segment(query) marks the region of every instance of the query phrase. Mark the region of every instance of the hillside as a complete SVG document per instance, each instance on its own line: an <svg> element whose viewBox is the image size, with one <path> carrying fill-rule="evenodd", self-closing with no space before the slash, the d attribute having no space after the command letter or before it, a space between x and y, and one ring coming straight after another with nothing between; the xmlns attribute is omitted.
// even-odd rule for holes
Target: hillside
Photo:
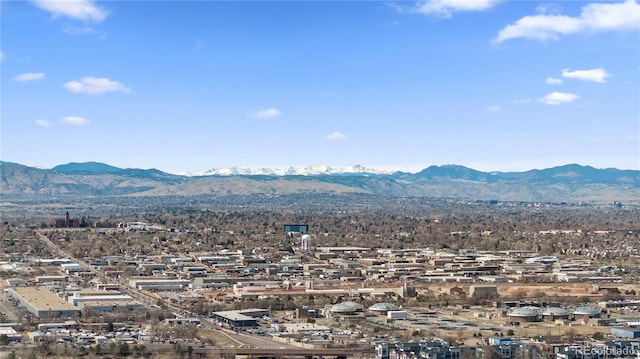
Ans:
<svg viewBox="0 0 640 359"><path fill-rule="evenodd" d="M184 176L165 173L156 169L124 169L96 162L78 163L57 166L52 169L41 169L8 162L0 162L1 175L1 192L4 197L17 198L39 196L55 197L60 196L90 197L111 196L167 196L281 194L312 193L343 194L363 194L387 196L408 196L442 198L468 198L481 200L571 202L587 201L592 202L640 202L640 171L611 169L601 169L573 164L546 169L521 172L483 172L457 165L431 166L417 173L406 173L402 172L377 174L370 171L357 173L340 173L309 175L232 175Z"/></svg>

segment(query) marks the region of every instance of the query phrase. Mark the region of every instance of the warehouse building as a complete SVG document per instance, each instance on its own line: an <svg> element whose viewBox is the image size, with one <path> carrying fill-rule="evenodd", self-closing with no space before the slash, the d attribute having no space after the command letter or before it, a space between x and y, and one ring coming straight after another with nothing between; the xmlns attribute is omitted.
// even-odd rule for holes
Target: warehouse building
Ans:
<svg viewBox="0 0 640 359"><path fill-rule="evenodd" d="M191 282L190 280L182 279L166 279L144 278L139 278L135 279L129 279L129 287L135 288L139 290L163 290L167 291L178 290L182 290L188 287Z"/></svg>
<svg viewBox="0 0 640 359"><path fill-rule="evenodd" d="M622 327L613 327L615 328L611 328L611 334L616 337L628 338L635 339L640 338L640 328Z"/></svg>
<svg viewBox="0 0 640 359"><path fill-rule="evenodd" d="M136 303L131 296L123 294L114 294L113 292L101 291L86 291L84 292L76 292L68 298L68 302L77 307L82 308L84 302L107 302L114 303L118 302L129 303Z"/></svg>
<svg viewBox="0 0 640 359"><path fill-rule="evenodd" d="M254 327L259 325L257 318L266 316L270 313L268 309L247 309L245 310L221 311L211 313L210 317L222 324L225 324L232 328Z"/></svg>
<svg viewBox="0 0 640 359"><path fill-rule="evenodd" d="M65 301L53 293L43 288L35 287L17 287L6 289L7 293L16 300L32 314L39 318L52 317L71 317L80 312L80 309Z"/></svg>

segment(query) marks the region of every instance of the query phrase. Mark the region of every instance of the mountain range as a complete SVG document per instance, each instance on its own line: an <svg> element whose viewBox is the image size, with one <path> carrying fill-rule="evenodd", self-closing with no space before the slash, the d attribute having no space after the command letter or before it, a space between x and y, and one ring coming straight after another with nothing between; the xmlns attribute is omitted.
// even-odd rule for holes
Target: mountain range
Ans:
<svg viewBox="0 0 640 359"><path fill-rule="evenodd" d="M468 198L482 200L496 199L505 201L630 202L640 202L640 170L601 169L573 164L544 169L519 172L484 172L457 165L431 166L417 173L380 171L357 165L340 168L333 168L326 166L312 166L300 169L291 167L276 169L238 167L177 175L166 173L156 169L125 169L98 162L72 163L57 166L51 169L44 169L0 161L0 194L5 198L41 198L63 196L87 197L114 196L166 196L276 194L315 193L341 194L358 193L386 196L409 196L443 198Z"/></svg>
<svg viewBox="0 0 640 359"><path fill-rule="evenodd" d="M274 176L290 176L331 175L354 174L372 174L377 175L394 173L394 171L382 170L369 168L359 165L353 165L336 168L324 165L316 165L302 168L293 167L273 168L234 167L214 169L197 172L186 172L180 174L187 176L231 176L242 175L257 176L261 175Z"/></svg>

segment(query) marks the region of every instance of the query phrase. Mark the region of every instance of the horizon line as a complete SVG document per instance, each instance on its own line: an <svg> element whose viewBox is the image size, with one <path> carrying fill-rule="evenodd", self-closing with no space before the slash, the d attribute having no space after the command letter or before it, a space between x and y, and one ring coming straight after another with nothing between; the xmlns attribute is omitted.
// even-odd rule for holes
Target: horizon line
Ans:
<svg viewBox="0 0 640 359"><path fill-rule="evenodd" d="M383 174L404 173L415 174L431 167L462 167L480 172L489 173L514 173L548 169L574 165L602 170L611 169L626 171L640 171L640 168L599 167L592 164L582 164L577 162L554 165L550 165L546 167L536 167L527 169L515 170L483 170L473 166L452 163L440 164L430 164L421 168L416 166L395 166L398 167L405 167L405 169L388 169L392 166L367 166L355 163L341 166L336 166L320 164L315 164L304 166L240 166L242 165L214 167L203 170L196 170L168 171L155 167L144 168L140 167L122 167L99 161L71 162L56 165L52 167L48 168L44 166L30 165L0 159L1 163L12 163L28 167L46 170L52 170L56 167L74 164L100 164L124 170L130 169L147 170L155 170L174 175L190 177L203 175L201 173L235 168L240 169L255 170L266 169L275 171L287 169L302 170L315 167L326 167L332 170L340 170L349 167L361 167L367 170L380 172ZM374 173L372 172L363 171L361 172L342 172L345 173ZM414 169L407 169L407 167L411 167ZM277 176L287 176L285 175L276 175Z"/></svg>

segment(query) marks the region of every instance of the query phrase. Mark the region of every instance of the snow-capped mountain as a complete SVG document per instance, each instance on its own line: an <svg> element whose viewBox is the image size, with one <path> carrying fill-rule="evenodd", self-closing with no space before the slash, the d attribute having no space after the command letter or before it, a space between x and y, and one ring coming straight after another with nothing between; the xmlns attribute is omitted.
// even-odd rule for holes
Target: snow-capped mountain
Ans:
<svg viewBox="0 0 640 359"><path fill-rule="evenodd" d="M347 166L334 168L326 165L314 165L301 168L296 167L266 168L236 167L212 169L196 172L190 172L180 173L180 175L189 176L234 176L238 175L255 176L259 175L272 176L302 176L325 175L356 174L370 174L374 175L387 174L391 174L395 171L374 169L355 164Z"/></svg>
<svg viewBox="0 0 640 359"><path fill-rule="evenodd" d="M417 173L397 172L387 175L378 175L386 172L355 165L341 168L331 168L327 166L311 166L299 169L288 167L276 169L260 168L231 168L206 171L198 174L209 176L189 177L167 173L156 169L120 168L97 162L73 163L57 166L51 169L40 169L15 163L0 161L2 195L28 199L48 200L55 197L71 199L127 196L163 198L169 196L173 199L182 196L214 196L282 195L337 196L354 194L402 197L458 198L492 200L551 202L579 201L614 202L623 199L632 203L640 203L640 170L601 169L575 164L522 172L484 172L457 165L430 166ZM289 174L298 176L280 177ZM155 199L148 203L157 203ZM263 176L254 177L250 174Z"/></svg>

